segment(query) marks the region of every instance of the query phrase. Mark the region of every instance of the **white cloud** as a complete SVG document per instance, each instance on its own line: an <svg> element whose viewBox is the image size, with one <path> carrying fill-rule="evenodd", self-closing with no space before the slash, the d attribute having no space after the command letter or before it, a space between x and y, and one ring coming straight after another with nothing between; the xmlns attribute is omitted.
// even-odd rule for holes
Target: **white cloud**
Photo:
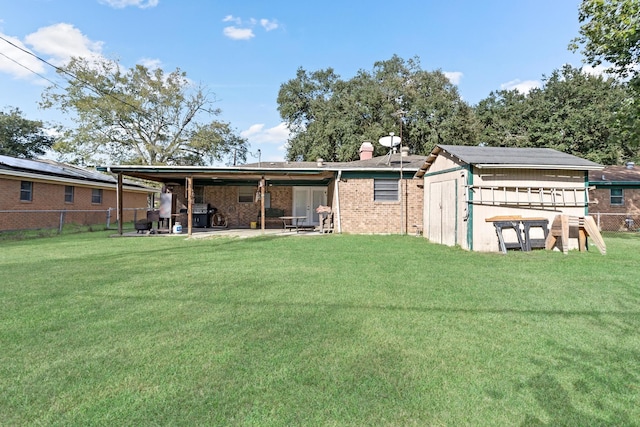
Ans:
<svg viewBox="0 0 640 427"><path fill-rule="evenodd" d="M285 144L289 137L289 130L287 127L286 123L283 122L274 127L265 129L265 124L255 124L251 126L246 130L241 132L240 135L248 140L252 144Z"/></svg>
<svg viewBox="0 0 640 427"><path fill-rule="evenodd" d="M118 8L119 9L131 6L135 6L142 9L158 6L159 0L101 0L100 2L114 8Z"/></svg>
<svg viewBox="0 0 640 427"><path fill-rule="evenodd" d="M249 40L255 36L252 29L246 28L238 28L234 26L230 26L223 29L223 34L227 37L233 40Z"/></svg>
<svg viewBox="0 0 640 427"><path fill-rule="evenodd" d="M463 72L448 72L446 71L442 73L449 79L449 80L452 84L457 85L459 84L463 76Z"/></svg>
<svg viewBox="0 0 640 427"><path fill-rule="evenodd" d="M501 84L501 90L516 90L521 93L526 94L533 89L542 87L542 82L535 80L530 80L522 81L518 79L514 79L514 80Z"/></svg>
<svg viewBox="0 0 640 427"><path fill-rule="evenodd" d="M147 58L141 58L138 62L139 64L144 66L148 69L151 70L155 70L161 68L162 68L162 64L161 60L157 59Z"/></svg>
<svg viewBox="0 0 640 427"><path fill-rule="evenodd" d="M236 24L237 25L242 25L242 20L239 18L235 17L231 15L228 15L221 21L226 22L232 22Z"/></svg>
<svg viewBox="0 0 640 427"><path fill-rule="evenodd" d="M589 65L586 65L582 67L582 72L589 75L596 76L608 76L607 71L606 73L607 67L601 64L594 67Z"/></svg>
<svg viewBox="0 0 640 427"><path fill-rule="evenodd" d="M31 52L19 39L5 35L0 33L1 36L16 46L6 43L0 43L0 72L9 74L17 78L28 78L34 76L34 72L40 74L46 73L45 64L33 56L20 49Z"/></svg>
<svg viewBox="0 0 640 427"><path fill-rule="evenodd" d="M271 21L267 19L261 19L260 21L260 25L267 31L271 31L276 29L279 27L278 23L274 20L275 21Z"/></svg>
<svg viewBox="0 0 640 427"><path fill-rule="evenodd" d="M226 15L222 20L222 22L231 23L235 25L228 26L223 29L223 34L227 37L234 40L248 40L255 37L254 29L259 25L267 32L277 29L279 25L276 20L262 19L258 20L254 18L243 19L232 15Z"/></svg>
<svg viewBox="0 0 640 427"><path fill-rule="evenodd" d="M50 62L56 65L63 65L72 57L76 57L93 58L101 56L103 42L96 42L92 41L72 25L64 23L59 23L51 26L40 28L34 33L30 34L25 37L25 43L33 48L33 50L50 56Z"/></svg>

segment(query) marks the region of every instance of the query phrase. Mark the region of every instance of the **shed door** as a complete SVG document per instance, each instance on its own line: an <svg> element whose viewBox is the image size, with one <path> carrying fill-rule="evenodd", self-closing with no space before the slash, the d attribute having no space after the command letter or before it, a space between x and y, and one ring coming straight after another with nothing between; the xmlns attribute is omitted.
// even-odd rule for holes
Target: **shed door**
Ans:
<svg viewBox="0 0 640 427"><path fill-rule="evenodd" d="M428 236L430 241L451 246L455 245L457 239L456 232L457 199L456 194L456 179L450 181L436 182L430 183L429 225Z"/></svg>

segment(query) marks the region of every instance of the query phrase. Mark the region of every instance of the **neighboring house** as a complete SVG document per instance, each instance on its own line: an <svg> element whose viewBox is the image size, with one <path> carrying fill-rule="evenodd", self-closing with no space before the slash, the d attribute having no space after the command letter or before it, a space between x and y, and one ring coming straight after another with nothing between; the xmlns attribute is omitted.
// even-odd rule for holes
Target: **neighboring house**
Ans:
<svg viewBox="0 0 640 427"><path fill-rule="evenodd" d="M590 171L589 176L589 184L592 188L589 209L590 213L596 217L603 230L611 231L634 230L640 228L640 168L630 161L624 166L605 166L601 171Z"/></svg>
<svg viewBox="0 0 640 427"><path fill-rule="evenodd" d="M0 155L0 231L59 227L62 218L62 223L74 223L88 225L106 223L108 208L114 209L112 222L116 221L115 210L117 203L116 197L117 183L116 179L109 175L65 164L43 160L27 160ZM148 205L148 196L157 190L131 183L127 183L123 188L124 221L131 221L134 217L133 208L145 209Z"/></svg>
<svg viewBox="0 0 640 427"><path fill-rule="evenodd" d="M588 213L588 172L601 170L602 166L587 160L546 148L512 148L469 146L437 145L415 176L424 179L424 236L431 241L451 246L456 245L468 250L494 252L499 251L498 241L494 224L486 219L502 216L514 216L549 219L549 225L557 214L584 216Z"/></svg>
<svg viewBox="0 0 640 427"><path fill-rule="evenodd" d="M373 146L365 142L360 149L360 160L349 162L325 162L320 159L316 162L264 162L228 167L172 166L141 166L127 165L98 167L99 170L160 182L174 196L172 215L186 226L188 222L189 192L193 193L192 210L192 224L207 226L212 225L204 221L199 221L197 212L207 211L212 206L227 217L229 228L246 228L257 221L262 206L256 199L261 179L266 181L265 199L267 227L279 227L283 225L277 216L290 216L303 217L302 223L306 226L316 226L321 221L316 210L319 206L329 206L334 214L334 231L348 233L413 233L422 222L422 182L411 179L425 161L425 156L413 156L406 153L372 158Z"/></svg>

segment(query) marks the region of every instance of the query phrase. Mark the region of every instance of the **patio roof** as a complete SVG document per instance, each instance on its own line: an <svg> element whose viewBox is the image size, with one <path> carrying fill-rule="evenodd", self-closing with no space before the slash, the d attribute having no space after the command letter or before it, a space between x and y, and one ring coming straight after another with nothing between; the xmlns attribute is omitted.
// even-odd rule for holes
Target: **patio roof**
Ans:
<svg viewBox="0 0 640 427"><path fill-rule="evenodd" d="M425 160L425 156L407 156L401 157L399 153L391 156L376 157L372 159L347 162L262 162L236 166L166 166L122 165L100 166L96 169L101 171L125 175L142 179L165 183L180 183L187 177L193 178L195 185L240 185L254 183L264 177L273 185L327 184L339 171L382 172L395 172L401 169L409 173L416 173Z"/></svg>

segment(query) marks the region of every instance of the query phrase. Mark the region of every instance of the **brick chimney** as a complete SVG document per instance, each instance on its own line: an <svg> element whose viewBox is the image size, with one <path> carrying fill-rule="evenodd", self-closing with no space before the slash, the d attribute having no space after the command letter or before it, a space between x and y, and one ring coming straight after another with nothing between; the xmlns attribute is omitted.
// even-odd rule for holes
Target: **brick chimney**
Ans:
<svg viewBox="0 0 640 427"><path fill-rule="evenodd" d="M361 144L359 151L360 156L360 160L365 160L372 159L373 155L374 148L371 142L366 141Z"/></svg>

